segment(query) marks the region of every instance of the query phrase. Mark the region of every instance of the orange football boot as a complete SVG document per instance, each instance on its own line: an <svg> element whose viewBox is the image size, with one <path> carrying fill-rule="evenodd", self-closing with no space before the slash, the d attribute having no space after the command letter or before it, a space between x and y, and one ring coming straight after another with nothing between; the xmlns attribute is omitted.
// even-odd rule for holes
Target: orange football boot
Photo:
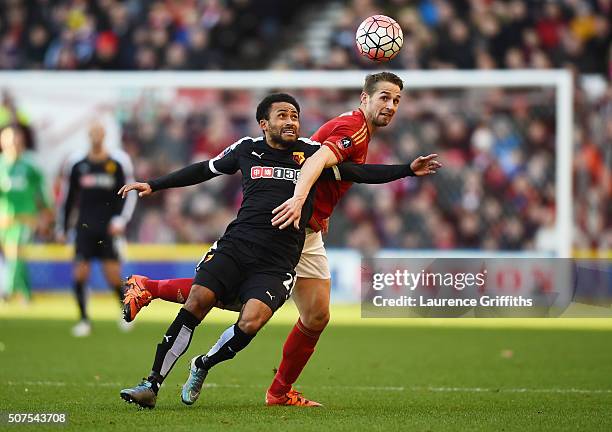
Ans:
<svg viewBox="0 0 612 432"><path fill-rule="evenodd" d="M152 301L152 295L145 287L145 282L149 279L145 276L137 275L131 275L124 284L125 289L124 293L123 308L123 315L125 322L132 322L141 309L141 308L146 306Z"/></svg>
<svg viewBox="0 0 612 432"><path fill-rule="evenodd" d="M266 397L265 401L267 406L291 406L314 407L322 407L323 405L317 402L309 400L303 397L302 393L292 388L289 392L279 397L273 395L269 392L266 393Z"/></svg>

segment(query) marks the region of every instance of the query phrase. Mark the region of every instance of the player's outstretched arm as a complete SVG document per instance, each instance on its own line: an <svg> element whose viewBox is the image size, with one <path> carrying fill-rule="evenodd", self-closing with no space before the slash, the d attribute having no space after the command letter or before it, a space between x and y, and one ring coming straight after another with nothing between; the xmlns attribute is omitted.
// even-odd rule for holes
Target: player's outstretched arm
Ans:
<svg viewBox="0 0 612 432"><path fill-rule="evenodd" d="M352 162L345 162L324 171L321 178L332 179L340 181L348 181L356 183L375 184L379 184L391 182L409 176L421 176L433 174L443 165L436 160L437 154L430 154L430 155L417 158L410 164L384 165L386 164L356 164ZM414 172L413 167L418 170L418 173Z"/></svg>
<svg viewBox="0 0 612 432"><path fill-rule="evenodd" d="M139 197L144 197L149 195L153 193L151 186L147 183L139 182L135 182L122 186L118 192L118 195L121 195L122 198L126 198L128 193L133 190L138 192Z"/></svg>
<svg viewBox="0 0 612 432"><path fill-rule="evenodd" d="M435 174L438 168L442 167L442 164L437 160L438 154L431 154L426 156L421 156L415 159L410 165L411 170L413 171L416 176L423 176L433 174Z"/></svg>
<svg viewBox="0 0 612 432"><path fill-rule="evenodd" d="M293 197L288 200L273 210L272 226L276 226L280 229L284 229L293 224L296 229L299 229L299 223L301 215L301 210L311 188L321 174L324 168L328 168L337 164L338 160L334 153L327 146L323 146L306 160L301 169L299 178L295 188Z"/></svg>
<svg viewBox="0 0 612 432"><path fill-rule="evenodd" d="M211 179L219 175L211 170L209 165L209 161L203 161L188 166L161 177L145 182L137 182L125 185L119 190L118 194L125 198L130 190L137 190L140 197L145 197L159 190L171 188L184 187L198 184Z"/></svg>
<svg viewBox="0 0 612 432"><path fill-rule="evenodd" d="M365 184L381 184L390 182L410 176L415 176L410 167L410 164L387 165L383 164L358 164L351 162L344 162L335 166L323 170L320 179L342 181Z"/></svg>

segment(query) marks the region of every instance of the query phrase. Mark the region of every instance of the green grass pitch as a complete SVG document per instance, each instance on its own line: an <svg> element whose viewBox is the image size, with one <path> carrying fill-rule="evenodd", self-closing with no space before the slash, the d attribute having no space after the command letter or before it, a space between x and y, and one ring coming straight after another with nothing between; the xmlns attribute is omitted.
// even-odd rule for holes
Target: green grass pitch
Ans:
<svg viewBox="0 0 612 432"><path fill-rule="evenodd" d="M412 430L417 431L612 430L612 320L466 320L362 320L356 307L335 307L331 323L298 384L298 389L326 406L320 409L263 406L264 395L280 357L281 347L297 312L288 304L246 349L232 361L220 365L211 372L200 400L190 408L180 403L180 386L186 377L188 360L195 354L206 351L236 315L220 312L198 328L188 352L177 364L161 390L155 410L142 410L119 399L119 389L133 385L149 372L157 342L176 313L178 305L156 304L144 310L131 333L121 334L114 319L118 313L109 296L94 298L94 334L86 339L73 339L69 333L76 310L69 296L49 296L27 309L17 305L0 306L0 413L19 412L67 412L69 419L68 426L19 425L6 430L226 431L298 431L315 430L338 431L381 431Z"/></svg>

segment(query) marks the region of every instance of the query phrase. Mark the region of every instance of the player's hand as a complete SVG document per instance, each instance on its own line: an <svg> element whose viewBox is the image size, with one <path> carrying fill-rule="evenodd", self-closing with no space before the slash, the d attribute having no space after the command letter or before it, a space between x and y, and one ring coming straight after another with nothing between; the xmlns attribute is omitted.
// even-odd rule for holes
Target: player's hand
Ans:
<svg viewBox="0 0 612 432"><path fill-rule="evenodd" d="M284 229L288 227L292 224L297 229L299 229L299 224L301 216L301 211L305 201L305 198L293 196L271 212L276 215L271 220L273 226L276 226L280 229Z"/></svg>
<svg viewBox="0 0 612 432"><path fill-rule="evenodd" d="M122 236L125 232L126 227L126 223L125 222L121 216L114 216L110 221L109 225L108 226L108 231L109 235L113 236Z"/></svg>
<svg viewBox="0 0 612 432"><path fill-rule="evenodd" d="M125 231L125 227L118 224L112 224L112 222L109 226L108 231L111 236L121 236L123 235Z"/></svg>
<svg viewBox="0 0 612 432"><path fill-rule="evenodd" d="M57 232L55 235L55 240L58 244L59 243L63 244L67 242L67 237L65 233L61 232Z"/></svg>
<svg viewBox="0 0 612 432"><path fill-rule="evenodd" d="M423 156L419 157L413 161L410 165L410 167L416 176L423 176L433 174L435 174L438 168L442 167L442 164L435 159L439 156L436 154L429 154L431 155Z"/></svg>
<svg viewBox="0 0 612 432"><path fill-rule="evenodd" d="M139 197L144 197L149 195L153 193L151 186L147 183L137 182L122 186L120 190L118 191L118 195L122 195L122 198L126 198L128 192L134 190L138 191Z"/></svg>

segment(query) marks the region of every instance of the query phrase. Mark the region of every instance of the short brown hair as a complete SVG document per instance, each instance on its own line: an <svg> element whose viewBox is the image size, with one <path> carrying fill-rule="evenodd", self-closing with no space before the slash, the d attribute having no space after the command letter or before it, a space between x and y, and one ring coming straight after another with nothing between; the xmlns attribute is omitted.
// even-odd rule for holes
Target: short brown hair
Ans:
<svg viewBox="0 0 612 432"><path fill-rule="evenodd" d="M389 82L398 86L401 91L403 88L403 83L402 79L398 76L390 72L380 72L378 73L370 74L366 76L363 91L369 95L371 95L375 92L376 84L379 82Z"/></svg>

